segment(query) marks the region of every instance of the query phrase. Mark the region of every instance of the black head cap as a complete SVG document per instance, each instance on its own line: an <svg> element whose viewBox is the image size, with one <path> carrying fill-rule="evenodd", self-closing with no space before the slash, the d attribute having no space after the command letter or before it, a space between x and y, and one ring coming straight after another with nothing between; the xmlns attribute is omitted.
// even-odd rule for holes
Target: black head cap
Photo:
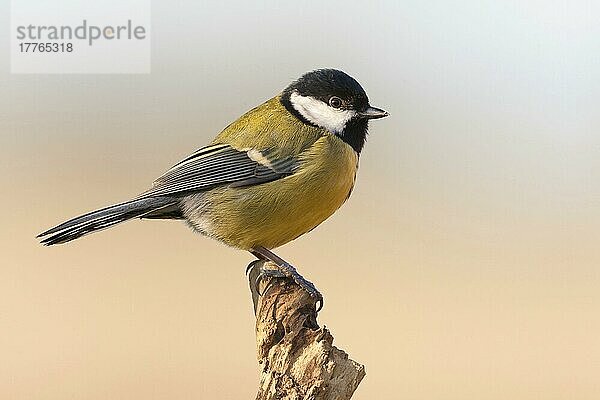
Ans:
<svg viewBox="0 0 600 400"><path fill-rule="evenodd" d="M353 78L342 71L333 69L319 69L307 73L292 83L284 90L284 94L290 94L294 91L303 96L311 96L327 103L332 96L338 97L346 102L348 108L357 110L361 110L368 107L369 102L367 94L360 84Z"/></svg>

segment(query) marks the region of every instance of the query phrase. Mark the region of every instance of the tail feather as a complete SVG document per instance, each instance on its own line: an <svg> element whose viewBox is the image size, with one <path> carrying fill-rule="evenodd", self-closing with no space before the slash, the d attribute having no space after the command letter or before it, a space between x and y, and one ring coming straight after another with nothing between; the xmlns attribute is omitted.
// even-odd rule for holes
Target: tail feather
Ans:
<svg viewBox="0 0 600 400"><path fill-rule="evenodd" d="M151 213L156 214L160 209L172 207L176 201L171 198L144 198L115 205L91 212L72 219L56 226L38 235L43 245L51 245L63 243L73 240L90 233L105 229L119 223L133 218L142 217L147 214Z"/></svg>

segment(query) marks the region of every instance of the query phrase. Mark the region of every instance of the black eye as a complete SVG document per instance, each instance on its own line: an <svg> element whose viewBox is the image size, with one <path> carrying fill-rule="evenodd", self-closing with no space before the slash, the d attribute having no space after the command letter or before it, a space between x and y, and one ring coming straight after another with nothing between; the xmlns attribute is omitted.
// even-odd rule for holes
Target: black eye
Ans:
<svg viewBox="0 0 600 400"><path fill-rule="evenodd" d="M334 96L329 99L329 105L334 108L338 109L342 107L343 103L342 99L341 99L338 97Z"/></svg>

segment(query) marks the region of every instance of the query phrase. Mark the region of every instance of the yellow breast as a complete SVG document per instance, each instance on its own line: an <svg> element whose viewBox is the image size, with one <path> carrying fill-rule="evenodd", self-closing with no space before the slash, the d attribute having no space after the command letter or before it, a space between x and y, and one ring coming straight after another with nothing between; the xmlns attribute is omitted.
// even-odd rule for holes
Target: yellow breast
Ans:
<svg viewBox="0 0 600 400"><path fill-rule="evenodd" d="M272 182L254 186L237 188L227 187L214 189L203 194L204 211L202 217L203 224L201 231L231 246L247 250L259 245L268 248L278 247L313 229L336 211L347 199L353 187L359 158L352 148L338 138L330 134L325 134L299 155L300 166L292 175Z"/></svg>

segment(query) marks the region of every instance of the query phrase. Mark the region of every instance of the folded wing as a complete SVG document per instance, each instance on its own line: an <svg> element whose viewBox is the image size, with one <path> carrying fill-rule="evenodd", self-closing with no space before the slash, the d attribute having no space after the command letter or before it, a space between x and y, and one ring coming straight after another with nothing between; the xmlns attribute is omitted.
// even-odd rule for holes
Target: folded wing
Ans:
<svg viewBox="0 0 600 400"><path fill-rule="evenodd" d="M271 156L271 152L252 149L239 150L223 144L219 144L202 148L173 167L155 181L152 188L142 194L139 198L150 197L180 195L192 192L207 190L214 187L224 185L230 185L238 187L253 185L269 182L292 174L298 161L294 158L277 159Z"/></svg>

